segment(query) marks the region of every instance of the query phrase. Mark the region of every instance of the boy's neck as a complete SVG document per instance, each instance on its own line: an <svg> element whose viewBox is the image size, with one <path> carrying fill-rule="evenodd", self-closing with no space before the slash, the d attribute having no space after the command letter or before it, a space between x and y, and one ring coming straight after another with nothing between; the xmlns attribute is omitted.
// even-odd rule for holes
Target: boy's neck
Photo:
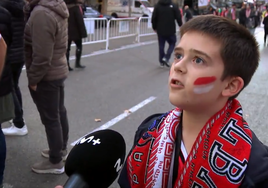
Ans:
<svg viewBox="0 0 268 188"><path fill-rule="evenodd" d="M226 103L226 101L222 101L217 104L218 105L213 105L212 107L204 108L205 109L198 112L196 111L191 111L183 110L182 122L183 130L184 133L193 135L193 134L197 136L202 129L210 118L224 107Z"/></svg>

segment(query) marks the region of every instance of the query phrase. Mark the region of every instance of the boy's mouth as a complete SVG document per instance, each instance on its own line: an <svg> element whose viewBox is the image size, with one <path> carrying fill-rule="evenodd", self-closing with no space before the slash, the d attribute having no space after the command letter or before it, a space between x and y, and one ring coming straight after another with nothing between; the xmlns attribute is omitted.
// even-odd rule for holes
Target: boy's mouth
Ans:
<svg viewBox="0 0 268 188"><path fill-rule="evenodd" d="M184 86L180 81L175 79L171 79L171 84L174 84L180 86Z"/></svg>

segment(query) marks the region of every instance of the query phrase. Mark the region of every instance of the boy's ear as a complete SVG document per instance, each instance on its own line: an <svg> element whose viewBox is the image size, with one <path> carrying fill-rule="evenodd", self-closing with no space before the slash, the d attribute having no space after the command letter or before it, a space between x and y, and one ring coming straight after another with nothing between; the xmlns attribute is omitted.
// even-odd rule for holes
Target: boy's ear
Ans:
<svg viewBox="0 0 268 188"><path fill-rule="evenodd" d="M222 95L225 97L229 97L227 98L234 96L240 92L244 86L244 82L242 78L240 77L233 77L228 79L225 87L222 92Z"/></svg>

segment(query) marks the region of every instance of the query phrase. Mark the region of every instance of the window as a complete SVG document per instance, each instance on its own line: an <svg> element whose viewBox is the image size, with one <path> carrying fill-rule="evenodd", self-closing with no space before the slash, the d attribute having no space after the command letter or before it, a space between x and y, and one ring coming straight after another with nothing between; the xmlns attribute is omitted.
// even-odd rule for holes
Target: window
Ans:
<svg viewBox="0 0 268 188"><path fill-rule="evenodd" d="M87 8L86 10L86 14L87 13L95 14L99 12L91 8Z"/></svg>

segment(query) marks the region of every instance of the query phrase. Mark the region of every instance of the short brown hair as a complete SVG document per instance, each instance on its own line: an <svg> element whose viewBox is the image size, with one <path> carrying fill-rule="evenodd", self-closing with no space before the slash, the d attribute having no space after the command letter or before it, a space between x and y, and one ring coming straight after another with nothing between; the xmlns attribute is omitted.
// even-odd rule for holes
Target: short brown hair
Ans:
<svg viewBox="0 0 268 188"><path fill-rule="evenodd" d="M224 71L222 76L222 80L223 80L230 76L238 76L242 78L244 82L244 86L240 92L248 85L250 81L258 66L260 57L259 50L259 46L256 40L245 27L233 21L223 17L211 15L201 15L203 16L198 16L192 19L183 25L180 29L180 33L181 37L187 32L192 31L196 31L210 36L220 41L222 45L221 46L221 52L220 50L221 57L224 63ZM237 97L239 93L232 97L233 98Z"/></svg>

